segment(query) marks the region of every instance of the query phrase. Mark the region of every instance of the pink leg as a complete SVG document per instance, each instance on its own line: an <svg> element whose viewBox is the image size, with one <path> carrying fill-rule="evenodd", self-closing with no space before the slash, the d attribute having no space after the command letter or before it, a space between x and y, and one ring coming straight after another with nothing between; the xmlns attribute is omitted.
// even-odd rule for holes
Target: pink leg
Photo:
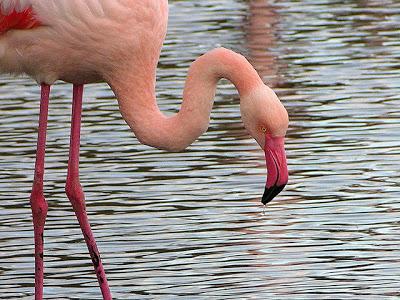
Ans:
<svg viewBox="0 0 400 300"><path fill-rule="evenodd" d="M43 232L48 209L48 205L44 197L43 192L44 165L45 157L46 137L50 86L42 83L41 90L41 98L39 122L37 148L35 168L34 181L30 198L34 228L35 254L35 300L41 300L43 297L43 286L44 274L43 253L44 245Z"/></svg>
<svg viewBox="0 0 400 300"><path fill-rule="evenodd" d="M86 212L85 198L79 179L79 162L80 140L81 115L82 109L82 105L83 85L74 85L73 97L72 118L69 159L68 166L68 171L66 183L66 193L72 205L79 223L87 245L94 267L100 287L104 299L112 299L106 276L92 231L88 219Z"/></svg>

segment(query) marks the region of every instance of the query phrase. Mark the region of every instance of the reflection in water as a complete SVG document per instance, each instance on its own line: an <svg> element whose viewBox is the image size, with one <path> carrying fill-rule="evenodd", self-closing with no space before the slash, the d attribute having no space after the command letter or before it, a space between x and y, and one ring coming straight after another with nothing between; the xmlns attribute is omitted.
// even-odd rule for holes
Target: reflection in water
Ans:
<svg viewBox="0 0 400 300"><path fill-rule="evenodd" d="M275 87L279 81L278 65L276 55L272 52L272 48L276 46L275 35L276 37L276 27L279 17L275 7L271 5L269 0L250 0L248 3L249 8L247 23L245 27L246 39L246 46L248 49L248 59L256 69L267 84L272 87Z"/></svg>
<svg viewBox="0 0 400 300"><path fill-rule="evenodd" d="M246 52L269 84L274 84L292 117L287 143L291 174L290 182L281 196L268 207L264 216L258 199L265 179L262 153L245 132L241 123L236 92L228 82L221 82L209 132L184 153L167 153L139 145L122 121L112 94L105 85L92 85L87 88L84 109L82 152L82 183L87 193L88 210L103 257L115 299L316 299L395 299L399 297L399 212L400 142L398 105L400 90L398 26L400 8L397 0L377 1L254 1L224 0L202 1L171 1L170 27L158 74L158 98L163 111L172 112L178 107L188 64L205 51L219 45ZM0 299L33 299L33 237L28 200L32 179L38 108L38 89L30 80L1 77L0 82L0 258ZM70 86L61 83L55 88L50 108L50 121L46 181L46 193L50 206L49 219L46 225L46 265L45 292L48 299L99 299L99 293L88 255L77 224L64 193L71 97ZM246 15L251 17L243 26Z"/></svg>

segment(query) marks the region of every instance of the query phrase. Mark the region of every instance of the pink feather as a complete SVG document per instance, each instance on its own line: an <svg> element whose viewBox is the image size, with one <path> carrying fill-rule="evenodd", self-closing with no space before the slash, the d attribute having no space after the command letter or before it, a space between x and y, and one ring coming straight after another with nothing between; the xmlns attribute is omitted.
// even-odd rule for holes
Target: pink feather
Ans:
<svg viewBox="0 0 400 300"><path fill-rule="evenodd" d="M20 12L14 10L9 14L7 15L0 12L0 35L12 29L30 29L40 25L40 21L35 18L32 8L28 8Z"/></svg>

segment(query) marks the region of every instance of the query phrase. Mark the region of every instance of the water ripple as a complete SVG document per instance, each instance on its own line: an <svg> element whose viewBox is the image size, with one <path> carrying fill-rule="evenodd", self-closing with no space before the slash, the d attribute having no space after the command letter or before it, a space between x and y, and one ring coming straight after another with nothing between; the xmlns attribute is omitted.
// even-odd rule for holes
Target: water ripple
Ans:
<svg viewBox="0 0 400 300"><path fill-rule="evenodd" d="M174 113L178 107L188 66L197 56L219 45L244 53L268 83L273 86L287 107L291 120L287 141L290 181L284 192L264 212L258 201L265 181L262 153L242 127L236 92L227 81L220 82L209 131L183 153L167 153L138 144L122 120L112 93L105 85L89 85L85 91L81 162L81 179L86 193L88 212L101 252L115 299L356 299L395 299L399 297L399 207L400 143L398 102L400 89L398 25L400 6L396 0L337 1L253 0L184 1L171 1L170 27L160 63L157 94L161 108L165 113ZM2 76L0 85L2 106L0 129L0 299L31 299L33 294L33 236L28 198L33 175L38 104L38 89L32 80ZM45 299L100 299L100 294L78 226L64 191L69 135L71 86L61 83L53 88L49 122L46 183L46 196L51 207L46 225L45 280Z"/></svg>

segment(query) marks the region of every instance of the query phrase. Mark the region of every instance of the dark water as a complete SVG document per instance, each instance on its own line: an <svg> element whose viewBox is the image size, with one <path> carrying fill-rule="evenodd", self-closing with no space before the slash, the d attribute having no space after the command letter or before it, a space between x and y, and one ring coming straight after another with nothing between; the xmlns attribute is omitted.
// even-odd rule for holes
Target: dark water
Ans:
<svg viewBox="0 0 400 300"><path fill-rule="evenodd" d="M285 191L264 212L259 202L265 180L262 152L242 127L236 91L228 82L221 82L209 131L184 153L167 153L139 145L122 121L112 94L105 85L88 86L85 93L81 170L82 183L86 192L88 211L99 245L115 299L400 299L400 187L400 114L396 104L400 99L400 43L399 38L400 4L397 0L241 1L236 0L172 1L169 33L160 63L158 93L160 106L167 114L177 109L188 66L193 59L205 51L220 45L242 52L249 58L270 85L277 91L288 110L291 118L287 147L290 170L290 182ZM1 121L0 128L0 299L33 299L33 236L28 198L32 181L38 108L38 87L30 80L2 76L0 80ZM45 294L47 299L100 299L100 294L84 243L68 201L63 193L68 149L71 87L61 83L53 88L48 139L46 193L50 208L46 229L45 276Z"/></svg>

